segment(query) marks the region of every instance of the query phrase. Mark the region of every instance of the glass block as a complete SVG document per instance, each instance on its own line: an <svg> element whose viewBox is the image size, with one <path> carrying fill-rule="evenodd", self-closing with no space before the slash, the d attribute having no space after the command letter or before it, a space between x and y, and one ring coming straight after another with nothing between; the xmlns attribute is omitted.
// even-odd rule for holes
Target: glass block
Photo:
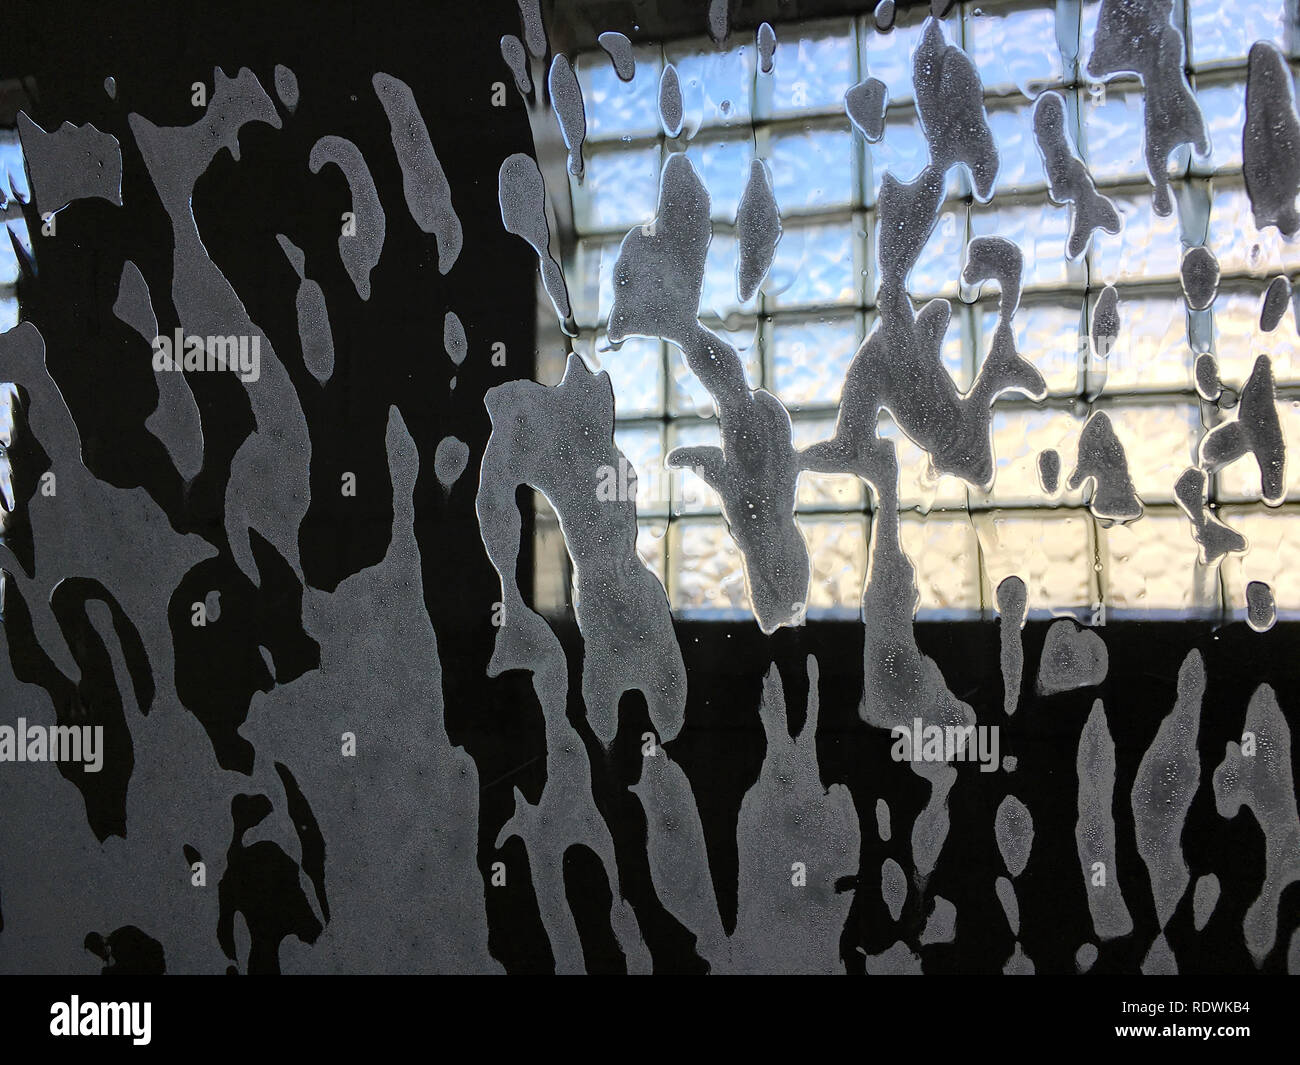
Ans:
<svg viewBox="0 0 1300 1065"><path fill-rule="evenodd" d="M988 120L998 153L999 163L996 188L999 193L1016 193L1032 187L1046 186L1046 177L1033 132L1032 106L1026 105L1015 107L999 107L988 110Z"/></svg>
<svg viewBox="0 0 1300 1065"><path fill-rule="evenodd" d="M936 475L930 455L908 437L889 415L883 413L878 422L878 436L893 441L899 470L898 499L900 508L927 511L937 508L962 508L967 504L967 486L960 478L950 475Z"/></svg>
<svg viewBox="0 0 1300 1065"><path fill-rule="evenodd" d="M874 77L886 84L890 102L911 101L914 97L912 74L912 56L920 41L923 29L923 20L929 13L928 8L909 10L899 10L893 30L882 35L869 26L863 36L863 77ZM948 40L952 42L951 21L945 28Z"/></svg>
<svg viewBox="0 0 1300 1065"><path fill-rule="evenodd" d="M670 346L668 352L670 412L674 415L689 414L712 416L715 412L711 395L686 364L684 357L675 346ZM737 353L744 365L747 383L751 389L758 387L761 382L761 356L757 344Z"/></svg>
<svg viewBox="0 0 1300 1065"><path fill-rule="evenodd" d="M537 349L532 378L540 384L550 387L557 385L562 381L567 365L568 352L555 343L543 343ZM589 367L596 368L600 357L593 352L597 341L593 333L587 333L574 341L573 350L582 357ZM542 299L546 299L544 293L539 293Z"/></svg>
<svg viewBox="0 0 1300 1065"><path fill-rule="evenodd" d="M847 22L815 26L782 25L778 37L778 49L771 80L763 89L770 92L770 115L806 114L812 112L841 110L846 91L857 81L857 46L851 23Z"/></svg>
<svg viewBox="0 0 1300 1065"><path fill-rule="evenodd" d="M1096 26L1102 0L1084 0L1080 8L1079 43L1079 75L1083 77L1088 57L1092 54L1094 45Z"/></svg>
<svg viewBox="0 0 1300 1065"><path fill-rule="evenodd" d="M1064 484L1075 464L1079 434L1084 424L1084 417L1072 408L1016 406L995 408L992 421L993 447L995 462L994 484L988 494L972 492L972 500L982 506L1043 506L1064 503L1078 506L1082 501L1082 490L1068 491ZM1038 456L1047 449L1054 449L1060 457L1060 473L1058 494L1049 497L1043 491L1038 470Z"/></svg>
<svg viewBox="0 0 1300 1065"><path fill-rule="evenodd" d="M612 301L612 283L613 269L619 254L621 238L591 238L578 240L574 261L574 269L565 273L566 283L575 319L580 327L589 328L607 320Z"/></svg>
<svg viewBox="0 0 1300 1065"><path fill-rule="evenodd" d="M705 318L704 323L709 330L737 353L746 368L747 380L752 380L754 387L764 386L766 380L763 375L758 319L739 315L731 315L727 319Z"/></svg>
<svg viewBox="0 0 1300 1065"><path fill-rule="evenodd" d="M669 593L673 609L687 616L743 616L750 612L750 601L745 583L741 555L721 518L675 520L669 527Z"/></svg>
<svg viewBox="0 0 1300 1065"><path fill-rule="evenodd" d="M662 431L659 426L615 425L615 443L635 472L637 483L636 502L638 515L653 515L666 514L670 506L664 473L664 453ZM632 475L630 471L627 476L629 485Z"/></svg>
<svg viewBox="0 0 1300 1065"><path fill-rule="evenodd" d="M936 296L954 298L958 295L967 231L967 207L963 204L954 204L942 211L907 280L907 287L910 294L919 299ZM874 215L873 226L879 226L879 215ZM879 244L877 235L876 247L878 251Z"/></svg>
<svg viewBox="0 0 1300 1065"><path fill-rule="evenodd" d="M676 67L680 80L686 112L684 127L688 131L698 125L706 127L721 125L749 125L752 118L752 94L755 72L755 49L745 46L720 53L711 41L667 49L667 58ZM657 102L657 83L654 96Z"/></svg>
<svg viewBox="0 0 1300 1065"><path fill-rule="evenodd" d="M714 235L708 250L705 273L699 309L700 317L712 316L718 318L724 318L743 307L753 308L757 306L758 295L753 296L747 304L740 304L736 279L738 247L736 238L732 234L720 233Z"/></svg>
<svg viewBox="0 0 1300 1065"><path fill-rule="evenodd" d="M1011 322L1018 352L1039 370L1047 384L1050 394L1063 395L1077 393L1082 342L1080 327L1082 298L1063 294L1059 303L1026 303L1018 308ZM980 338L976 348L976 357L981 367L988 355L998 320L996 304L980 302Z"/></svg>
<svg viewBox="0 0 1300 1065"><path fill-rule="evenodd" d="M807 543L811 566L811 575L807 603L808 615L859 616L868 554L867 520L864 514L838 516L802 516L796 519Z"/></svg>
<svg viewBox="0 0 1300 1065"><path fill-rule="evenodd" d="M1092 92L1085 88L1080 92L1080 119L1082 134L1078 147L1097 185L1146 180L1145 148L1144 95L1139 91L1125 91L1108 83L1100 92Z"/></svg>
<svg viewBox="0 0 1300 1065"><path fill-rule="evenodd" d="M1300 510L1291 506L1273 510L1261 505L1250 507L1223 507L1220 517L1246 538L1249 546L1244 556L1231 556L1223 562L1224 592L1227 606L1243 615L1247 582L1262 581L1269 586L1273 594L1279 619L1292 620L1300 617Z"/></svg>
<svg viewBox="0 0 1300 1065"><path fill-rule="evenodd" d="M637 554L666 589L667 541L667 522L662 520L639 521L636 544Z"/></svg>
<svg viewBox="0 0 1300 1065"><path fill-rule="evenodd" d="M7 286L16 282L20 273L17 256L13 246L15 240L29 256L34 258L34 249L25 218L16 217L0 224L0 283Z"/></svg>
<svg viewBox="0 0 1300 1065"><path fill-rule="evenodd" d="M18 386L11 382L0 382L0 445L7 448L13 445L14 412L21 406L21 400L18 393Z"/></svg>
<svg viewBox="0 0 1300 1065"><path fill-rule="evenodd" d="M1277 407L1286 449L1285 477L1286 499L1290 501L1300 500L1300 399L1278 398ZM1256 501L1261 499L1262 487L1258 464L1253 456L1248 454L1218 471L1218 498L1235 501L1244 500Z"/></svg>
<svg viewBox="0 0 1300 1065"><path fill-rule="evenodd" d="M1208 245L1218 258L1222 274L1245 273L1269 276L1281 272L1293 273L1300 268L1300 240L1287 241L1273 225L1262 231L1256 228L1253 215L1244 184L1215 184L1211 212Z"/></svg>
<svg viewBox="0 0 1300 1065"><path fill-rule="evenodd" d="M1090 359L1090 388L1099 383L1101 370L1105 372L1105 388L1109 393L1148 390L1190 390L1193 386L1193 356L1188 343L1186 305L1181 297L1139 297L1121 293L1118 310L1120 330L1108 359Z"/></svg>
<svg viewBox="0 0 1300 1065"><path fill-rule="evenodd" d="M20 142L16 129L0 130L0 186L3 190L0 200L11 197L11 190L16 192L24 199L30 199L30 190L23 161Z"/></svg>
<svg viewBox="0 0 1300 1065"><path fill-rule="evenodd" d="M887 172L900 182L910 183L920 175L929 162L929 148L914 110L890 110L887 117L883 141L866 145L869 174L867 185L868 202L873 204L878 200L880 187ZM961 194L963 186L959 177L960 168L954 167L948 172L945 198L952 198Z"/></svg>
<svg viewBox="0 0 1300 1065"><path fill-rule="evenodd" d="M539 493L534 493L536 515L534 526L533 604L537 612L547 615L563 614L569 604L572 575L567 548L554 511Z"/></svg>
<svg viewBox="0 0 1300 1065"><path fill-rule="evenodd" d="M978 614L981 606L979 548L975 531L967 515L951 516L935 513L922 516L905 513L900 515L900 541L913 566L919 599L918 616L942 616Z"/></svg>
<svg viewBox="0 0 1300 1065"><path fill-rule="evenodd" d="M1131 281L1175 280L1179 277L1183 250L1181 242L1177 210L1164 217L1156 215L1152 209L1152 197L1145 193L1137 196L1116 196L1113 201L1122 218L1122 230L1118 235L1096 234L1089 254L1092 264L1092 279L1101 284Z"/></svg>
<svg viewBox="0 0 1300 1065"><path fill-rule="evenodd" d="M1069 211L1049 203L1044 195L1041 201L1002 206L974 207L970 219L972 236L1001 236L1015 243L1023 255L1022 288L1059 287L1082 283L1082 268L1077 264L1071 267L1064 257L1069 234Z"/></svg>
<svg viewBox="0 0 1300 1065"><path fill-rule="evenodd" d="M616 419L656 416L663 412L663 351L660 341L645 338L629 338L616 350L593 343L589 354L582 352L591 369L608 371L613 386Z"/></svg>
<svg viewBox="0 0 1300 1065"><path fill-rule="evenodd" d="M1263 290L1266 286L1262 281L1248 288L1222 287L1213 305L1214 345L1221 380L1236 389L1245 383L1259 354L1270 355L1275 383L1280 386L1300 383L1300 341L1297 337L1294 315L1290 305L1275 330L1264 332L1259 325Z"/></svg>
<svg viewBox="0 0 1300 1065"><path fill-rule="evenodd" d="M1245 62L1251 44L1258 40L1266 40L1276 44L1285 56L1288 49L1288 21L1286 0L1247 0L1231 5L1217 5L1200 0L1189 4L1188 29L1190 57L1193 66Z"/></svg>
<svg viewBox="0 0 1300 1065"><path fill-rule="evenodd" d="M752 363L756 368L761 365L761 359L759 348L759 318L733 314L725 319L706 317L704 323L708 329L729 346L736 351L747 367ZM762 385L764 380L756 369L753 379L755 388Z"/></svg>
<svg viewBox="0 0 1300 1065"><path fill-rule="evenodd" d="M792 129L771 134L767 155L770 162L776 199L783 219L789 214L852 205L857 197L852 132L846 122L842 127Z"/></svg>
<svg viewBox="0 0 1300 1065"><path fill-rule="evenodd" d="M1125 451L1129 473L1138 496L1144 503L1173 502L1173 484L1187 467L1194 464L1201 432L1198 406L1191 403L1129 403L1109 402L1096 404L1096 409L1105 410Z"/></svg>
<svg viewBox="0 0 1300 1065"><path fill-rule="evenodd" d="M672 488L672 511L675 515L709 513L719 513L721 509L721 499L705 480L691 469L673 470L670 480ZM703 420L691 419L672 423L669 428L669 452L679 447L720 446L720 433L717 421L713 419Z"/></svg>
<svg viewBox="0 0 1300 1065"><path fill-rule="evenodd" d="M6 228L11 227L20 238L26 248L30 245L26 231L25 221L19 218L4 224L0 222L0 285L10 286L16 283L21 273L17 256Z"/></svg>
<svg viewBox="0 0 1300 1065"><path fill-rule="evenodd" d="M6 454L0 452L0 536L4 533L10 521L10 516L15 506L14 488L12 482L12 470L11 463Z"/></svg>
<svg viewBox="0 0 1300 1065"><path fill-rule="evenodd" d="M592 150L585 154L585 177L581 186L570 176L570 186L578 232L622 230L651 221L657 210L659 178L659 148L653 144L646 147L621 147Z"/></svg>
<svg viewBox="0 0 1300 1065"><path fill-rule="evenodd" d="M714 220L731 222L735 219L740 199L749 176L750 163L753 157L753 142L748 136L742 139L703 134L689 145L686 154L694 166L709 193L711 202L710 213Z"/></svg>
<svg viewBox="0 0 1300 1065"><path fill-rule="evenodd" d="M1217 613L1219 608L1219 582L1213 569L1198 565L1199 550L1185 515L1172 513L1146 513L1142 519L1129 525L1100 529L1098 533L1103 563L1103 596L1108 617L1150 618L1173 615L1182 617Z"/></svg>
<svg viewBox="0 0 1300 1065"><path fill-rule="evenodd" d="M985 601L993 605L996 587L1007 577L1018 576L1026 583L1029 612L1033 615L1042 616L1065 610L1089 609L1098 600L1097 576L1094 566L1095 535L1093 522L1085 510L1066 510L1048 512L1004 510L980 513L973 516L982 558Z"/></svg>
<svg viewBox="0 0 1300 1065"><path fill-rule="evenodd" d="M16 505L12 480L12 466L8 451L13 442L14 413L20 402L17 393L17 386L11 383L0 383L0 538L4 534L9 518ZM0 589L0 607L3 607L3 591Z"/></svg>
<svg viewBox="0 0 1300 1065"><path fill-rule="evenodd" d="M809 306L854 305L860 299L863 241L856 223L850 219L839 223L788 226L777 248L770 278L765 287L766 305L783 308Z"/></svg>
<svg viewBox="0 0 1300 1065"><path fill-rule="evenodd" d="M1239 170L1242 165L1242 132L1245 122L1245 85L1243 80L1197 88L1196 96L1211 139L1211 158L1204 164L1193 163L1194 172L1207 173L1212 171Z"/></svg>
<svg viewBox="0 0 1300 1065"><path fill-rule="evenodd" d="M865 502L865 490L861 479L851 474L828 474L804 471L800 474L797 492L796 509L861 509ZM803 450L815 443L832 438L836 421L834 416L818 417L798 417L792 420L793 440L797 449Z"/></svg>
<svg viewBox="0 0 1300 1065"><path fill-rule="evenodd" d="M974 362L974 325L970 309L961 303L954 303L948 327L940 348L941 361L959 391L964 392L969 389L972 379L971 367Z"/></svg>
<svg viewBox="0 0 1300 1065"><path fill-rule="evenodd" d="M1047 86L1061 83L1063 63L1056 41L1056 20L1054 8L1045 4L992 7L981 5L970 10L966 20L966 50L979 72L986 93L1006 94L1017 90L1031 97Z"/></svg>
<svg viewBox="0 0 1300 1065"><path fill-rule="evenodd" d="M822 317L805 320L775 320L770 328L770 341L773 391L791 411L810 407L838 405L845 376L861 340L860 328L856 317Z"/></svg>
<svg viewBox="0 0 1300 1065"><path fill-rule="evenodd" d="M588 140L595 141L656 134L659 130L658 105L658 86L661 70L658 48L634 49L636 68L633 80L625 83L618 78L608 57L603 51L581 54L577 62L577 75L583 96ZM534 66L540 61L531 59Z"/></svg>

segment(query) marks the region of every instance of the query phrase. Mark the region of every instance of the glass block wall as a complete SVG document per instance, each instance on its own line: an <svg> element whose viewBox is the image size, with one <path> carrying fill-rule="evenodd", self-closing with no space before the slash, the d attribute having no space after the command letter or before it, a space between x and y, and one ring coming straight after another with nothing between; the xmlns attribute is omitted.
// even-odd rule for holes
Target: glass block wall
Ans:
<svg viewBox="0 0 1300 1065"><path fill-rule="evenodd" d="M18 135L16 129L0 129L0 215L4 218L6 226L24 246L28 246L26 224L21 212L21 205L15 195L27 198L28 189ZM0 331L6 330L18 323L18 307L15 287L19 274L18 261L7 233L0 242Z"/></svg>
<svg viewBox="0 0 1300 1065"><path fill-rule="evenodd" d="M0 210L9 233L0 234L0 332L8 330L19 322L19 312L16 285L19 275L19 265L12 241L17 240L30 251L30 243L18 196L26 199L29 193L17 131L13 129L0 129ZM13 505L10 464L8 450L12 443L14 388L9 384L0 382L0 536L4 531Z"/></svg>
<svg viewBox="0 0 1300 1065"><path fill-rule="evenodd" d="M1272 510L1259 502L1259 472L1247 458L1211 477L1211 505L1251 542L1248 554L1200 567L1188 519L1174 503L1172 484L1193 459L1204 430L1231 414L1200 401L1191 376L1196 352L1215 351L1225 384L1240 387L1260 352L1271 354L1289 452L1300 443L1300 357L1293 313L1270 335L1258 329L1261 297L1270 277L1300 269L1300 247L1255 228L1241 173L1247 51L1256 39L1272 40L1289 58L1299 56L1294 5L1286 0L1250 0L1227 7L1201 0L1181 4L1189 74L1213 143L1208 161L1182 150L1171 159L1178 208L1167 218L1156 216L1144 167L1141 87L1136 80L1092 85L1084 72L1100 3L994 2L955 5L944 30L977 64L1000 157L997 193L987 206L974 203L964 171L951 171L946 208L910 282L915 300L946 295L955 305L943 355L958 388L968 387L986 350L996 316L996 294L959 291L963 248L973 236L995 234L1014 240L1025 256L1025 293L1016 320L1019 346L1049 382L1047 401L1001 400L993 421L997 479L987 494L951 477L928 478L925 456L896 430L884 427L899 443L904 544L917 570L921 618L990 616L997 583L1014 572L1027 580L1033 613L1074 612L1089 619L1241 615L1248 580L1268 581L1282 617L1300 613L1300 461L1289 461L1286 504ZM870 13L853 20L778 26L774 70L760 74L753 39L735 32L725 52L704 38L638 49L635 81L623 84L602 52L578 57L588 125L585 181L571 184L577 247L566 268L582 335L573 345L592 367L609 370L616 393L617 443L639 473L640 551L664 581L675 613L695 617L749 617L740 561L712 492L689 472L664 475L663 458L675 446L719 441L710 401L674 347L633 339L614 352L604 334L619 243L629 228L654 217L660 165L668 152L685 150L711 193L714 230L700 316L742 352L752 386L771 389L789 408L800 447L831 435L845 369L874 320L876 196L886 170L907 181L920 172L927 152L911 101L911 58L929 5L901 12L892 32L879 32ZM797 512L814 562L809 617L857 617L866 564L872 503L856 478L802 474ZM1072 138L1095 180L1124 216L1120 235L1096 234L1085 258L1070 263L1064 255L1070 211L1051 204L1031 125L1033 98L1049 87L1066 96ZM1145 515L1132 525L1104 528L1088 511L1081 490L1045 497L1037 481L1037 455L1054 447L1070 472L1083 422L1098 409L1108 412L1123 444ZM767 282L748 304L737 300L733 222L752 156L768 160L785 229ZM890 103L884 141L869 146L851 128L842 106L845 90L869 75L887 83ZM1223 280L1210 312L1189 313L1178 280L1183 248L1204 242L1218 256ZM1107 360L1091 354L1087 331L1097 294L1111 282L1121 299L1121 332ZM688 114L681 138L665 141L656 112L658 78L667 61L679 72ZM563 595L563 582L552 579L538 598ZM541 542L556 535L542 517Z"/></svg>

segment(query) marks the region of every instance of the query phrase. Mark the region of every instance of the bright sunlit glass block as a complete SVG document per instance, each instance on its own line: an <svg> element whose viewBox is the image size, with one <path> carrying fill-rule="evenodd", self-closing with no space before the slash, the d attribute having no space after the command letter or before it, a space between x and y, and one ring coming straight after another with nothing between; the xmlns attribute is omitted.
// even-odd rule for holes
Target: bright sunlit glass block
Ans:
<svg viewBox="0 0 1300 1065"><path fill-rule="evenodd" d="M839 510L862 509L865 498L865 488L860 478L851 474L831 474L803 471L799 476L796 507L797 511L812 509L832 509ZM832 437L835 430L834 416L796 417L791 428L796 449L802 450L818 442Z"/></svg>
<svg viewBox="0 0 1300 1065"><path fill-rule="evenodd" d="M750 608L740 553L720 517L673 521L669 531L669 594L673 608L688 616L699 615L748 616Z"/></svg>
<svg viewBox="0 0 1300 1065"><path fill-rule="evenodd" d="M979 551L978 540L970 518L964 513L955 516L936 512L924 517L907 514L900 515L900 535L903 548L914 568L921 611L969 616L978 613L981 607Z"/></svg>
<svg viewBox="0 0 1300 1065"><path fill-rule="evenodd" d="M867 562L868 522L864 515L840 516L798 516L797 522L806 540L811 561L811 576L807 605L809 615L854 616L861 612L855 607L861 600Z"/></svg>
<svg viewBox="0 0 1300 1065"><path fill-rule="evenodd" d="M1151 618L1218 614L1220 603L1219 583L1215 569L1198 564L1199 549L1192 535L1190 523L1181 513L1149 514L1133 524L1098 530L1103 560L1103 596L1109 612L1118 617Z"/></svg>
<svg viewBox="0 0 1300 1065"><path fill-rule="evenodd" d="M996 586L1009 577L1018 576L1026 583L1029 611L1040 615L1060 611L1087 611L1100 601L1098 574L1095 568L1096 532L1094 523L1086 511L1075 510L1051 512L1005 510L979 513L973 517L981 553L986 602L993 604Z"/></svg>
<svg viewBox="0 0 1300 1065"><path fill-rule="evenodd" d="M1250 548L1245 554L1232 556L1223 566L1225 594L1229 609L1244 613L1246 586L1250 581L1259 581L1268 585L1273 595L1279 618L1300 619L1300 508L1288 507L1272 510L1263 507L1247 508L1226 505L1219 514L1223 521L1246 537Z"/></svg>

